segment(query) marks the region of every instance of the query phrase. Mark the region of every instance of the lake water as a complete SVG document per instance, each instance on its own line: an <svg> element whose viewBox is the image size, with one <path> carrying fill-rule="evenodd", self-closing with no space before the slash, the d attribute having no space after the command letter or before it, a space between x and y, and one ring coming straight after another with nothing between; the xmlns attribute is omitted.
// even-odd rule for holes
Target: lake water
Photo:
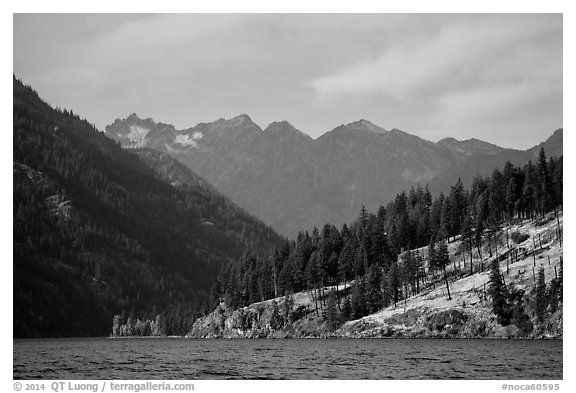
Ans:
<svg viewBox="0 0 576 393"><path fill-rule="evenodd" d="M295 340L211 340L167 339L70 339L14 340L13 361L13 375L15 379L286 379L543 379L562 379L562 341L464 340L371 339L361 340L346 339L330 340L315 339Z"/></svg>

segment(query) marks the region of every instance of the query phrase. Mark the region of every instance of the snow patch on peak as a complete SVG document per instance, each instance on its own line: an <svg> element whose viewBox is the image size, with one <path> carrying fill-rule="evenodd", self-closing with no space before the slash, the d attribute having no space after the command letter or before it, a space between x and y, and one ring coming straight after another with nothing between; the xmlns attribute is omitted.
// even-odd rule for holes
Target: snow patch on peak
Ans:
<svg viewBox="0 0 576 393"><path fill-rule="evenodd" d="M175 144L179 144L183 146L187 146L198 147L198 145L196 141L202 138L203 134L200 132L194 132L191 136L187 134L181 134L175 135L175 139L174 142Z"/></svg>
<svg viewBox="0 0 576 393"><path fill-rule="evenodd" d="M136 125L131 125L129 128L129 133L126 135L129 140L137 145L137 147L141 147L145 145L144 144L147 135L150 131L149 129Z"/></svg>

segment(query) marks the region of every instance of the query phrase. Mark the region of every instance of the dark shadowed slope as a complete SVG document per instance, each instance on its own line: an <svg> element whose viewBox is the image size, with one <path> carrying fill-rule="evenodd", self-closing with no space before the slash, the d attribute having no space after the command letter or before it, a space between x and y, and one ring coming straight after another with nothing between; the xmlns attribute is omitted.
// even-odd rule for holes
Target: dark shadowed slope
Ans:
<svg viewBox="0 0 576 393"><path fill-rule="evenodd" d="M122 149L119 144L107 138L90 124L67 111L55 110L41 100L33 90L14 78L13 135L14 169L13 219L14 229L14 337L105 335L109 333L112 314L119 313L143 318L172 309L169 322L173 333L186 330L184 315L192 318L206 298L214 276L221 266L239 257L248 246L266 253L282 239L269 228L247 214L218 193L202 179L171 159L141 152L137 155ZM183 184L169 185L163 178L170 179Z"/></svg>

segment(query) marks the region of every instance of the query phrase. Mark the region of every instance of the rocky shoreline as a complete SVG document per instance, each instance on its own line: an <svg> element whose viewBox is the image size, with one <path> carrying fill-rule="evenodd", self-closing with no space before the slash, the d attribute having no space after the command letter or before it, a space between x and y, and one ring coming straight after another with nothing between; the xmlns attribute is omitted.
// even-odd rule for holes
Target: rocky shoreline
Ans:
<svg viewBox="0 0 576 393"><path fill-rule="evenodd" d="M196 321L186 338L224 338L228 339L243 338L404 338L441 339L563 339L562 310L557 310L545 324L537 325L532 332L526 333L514 325L503 326L499 325L487 305L470 309L452 308L442 310L424 309L410 309L405 312L401 311L382 321L377 320L371 316L347 322L333 331L329 331L321 315L317 317L313 309L300 310L306 314L299 319L282 318L280 325L274 327L273 312L275 307L270 304L261 303L256 306L251 306L236 310L228 310L220 306L212 313Z"/></svg>

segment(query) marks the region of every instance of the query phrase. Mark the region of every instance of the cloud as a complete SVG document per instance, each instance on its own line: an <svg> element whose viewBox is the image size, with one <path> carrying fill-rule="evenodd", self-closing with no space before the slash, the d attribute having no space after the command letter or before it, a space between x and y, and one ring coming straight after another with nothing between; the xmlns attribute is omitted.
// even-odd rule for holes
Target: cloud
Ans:
<svg viewBox="0 0 576 393"><path fill-rule="evenodd" d="M543 133L561 125L562 75L562 15L534 14L519 15L433 14L179 14L112 15L44 14L14 16L14 72L52 104L73 109L102 128L115 118L134 112L185 128L197 123L247 113L262 126L278 120L288 120L304 132L317 136L340 124L366 118L385 128L397 127L427 137L432 129L438 135L467 135L482 129L497 130L519 118L532 120L527 124ZM540 133L533 141L544 139ZM499 134L490 141L498 142Z"/></svg>
<svg viewBox="0 0 576 393"><path fill-rule="evenodd" d="M419 35L393 43L382 52L377 58L359 63L337 73L316 78L309 83L317 93L317 102L335 101L356 95L368 95L385 94L392 95L400 99L410 99L417 94L438 94L444 91L464 89L471 85L487 83L500 83L508 78L531 75L539 71L528 65L528 69L522 65L518 68L511 67L510 60L520 53L525 60L532 61L522 54L530 50L523 47L532 40L537 42L551 34L562 34L561 16L555 15L546 16L538 15L489 15L485 16L459 18L447 17L446 24L433 35L426 31ZM549 48L538 46L538 51L544 51L541 56L553 51L553 58L549 60L558 63L558 54L561 60L561 47L558 53L558 47Z"/></svg>
<svg viewBox="0 0 576 393"><path fill-rule="evenodd" d="M519 83L494 86L485 86L475 89L453 92L443 95L438 100L442 109L435 115L446 125L475 125L488 119L493 122L504 120L513 113L526 112L529 107L558 94L561 99L561 88L560 92L552 86L548 86L537 82L524 81Z"/></svg>

